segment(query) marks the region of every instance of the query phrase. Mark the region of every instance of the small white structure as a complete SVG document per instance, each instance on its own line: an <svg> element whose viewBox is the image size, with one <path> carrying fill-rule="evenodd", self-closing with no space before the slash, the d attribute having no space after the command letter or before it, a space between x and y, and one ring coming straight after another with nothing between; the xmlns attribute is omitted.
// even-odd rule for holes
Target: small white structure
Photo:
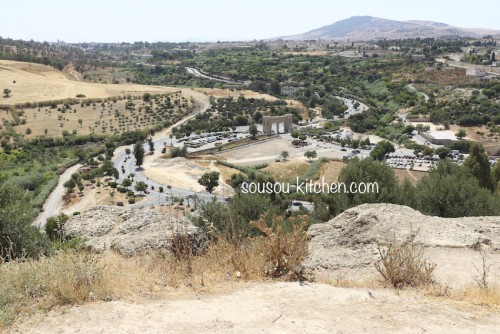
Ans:
<svg viewBox="0 0 500 334"><path fill-rule="evenodd" d="M485 70L478 68L470 68L466 70L466 75L470 77L483 77L487 75L487 73Z"/></svg>
<svg viewBox="0 0 500 334"><path fill-rule="evenodd" d="M498 67L498 62L494 61L496 62L492 62L491 65L493 67Z"/></svg>
<svg viewBox="0 0 500 334"><path fill-rule="evenodd" d="M281 94L287 96L295 96L297 93L301 88L302 87L288 86L283 86L281 89Z"/></svg>

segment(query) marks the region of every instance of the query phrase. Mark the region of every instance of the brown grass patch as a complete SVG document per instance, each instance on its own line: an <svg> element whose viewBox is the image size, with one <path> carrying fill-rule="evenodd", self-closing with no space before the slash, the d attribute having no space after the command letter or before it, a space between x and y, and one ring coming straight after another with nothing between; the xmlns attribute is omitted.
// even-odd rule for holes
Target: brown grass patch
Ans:
<svg viewBox="0 0 500 334"><path fill-rule="evenodd" d="M339 161L330 161L321 165L320 172L320 177L324 177L325 181L326 182L330 183L334 182L338 182L339 176L341 171L347 164L343 162Z"/></svg>
<svg viewBox="0 0 500 334"><path fill-rule="evenodd" d="M406 180L408 180L414 185L416 185L424 176L428 175L428 172L418 171L402 169L393 169L394 172L397 179L400 183Z"/></svg>
<svg viewBox="0 0 500 334"><path fill-rule="evenodd" d="M141 94L146 92L155 93L170 93L178 90L177 88L131 84L105 84L80 82L68 79L65 73L58 71L51 67L39 64L28 63L4 60L0 60L0 82L5 83L3 88L8 88L12 90L11 97L7 99L2 99L1 104L11 104L37 101L43 101L60 100L68 98L74 98L78 94L83 94L88 98L103 98L127 94ZM15 79L16 83L12 83Z"/></svg>
<svg viewBox="0 0 500 334"><path fill-rule="evenodd" d="M78 304L95 300L110 300L137 295L157 297L178 292L189 291L210 292L221 287L228 286L242 280L263 281L265 277L266 258L258 251L265 240L248 240L240 245L235 245L222 240L210 245L203 255L179 259L171 254L153 254L126 258L111 252L104 255L99 255L82 252L64 251L47 258L8 263L0 266L0 329L7 326L17 317L41 311L46 311L58 305Z"/></svg>
<svg viewBox="0 0 500 334"><path fill-rule="evenodd" d="M280 162L272 163L267 167L262 170L269 173L279 182L284 182L292 180L295 180L296 177L302 175L308 170L309 164L302 161L288 161L284 162Z"/></svg>

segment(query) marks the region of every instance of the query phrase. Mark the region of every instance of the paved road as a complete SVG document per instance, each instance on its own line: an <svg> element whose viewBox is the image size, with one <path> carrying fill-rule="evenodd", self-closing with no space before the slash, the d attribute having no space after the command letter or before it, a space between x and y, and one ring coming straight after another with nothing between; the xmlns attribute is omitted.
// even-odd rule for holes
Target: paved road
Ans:
<svg viewBox="0 0 500 334"><path fill-rule="evenodd" d="M62 199L65 190L64 183L69 180L72 174L78 171L78 169L83 166L81 164L77 164L67 169L59 178L59 181L56 187L51 193L44 204L43 209L44 209L34 221L33 225L43 228L48 218L58 214L62 211ZM173 127L178 126L196 116L197 112L194 112L172 126L166 129L161 131L154 136L155 142L155 147L163 146L163 142L171 141L168 137ZM209 106L208 98L201 93L193 91L190 91L190 95L198 97L199 107L199 112L204 112ZM125 149L131 146L122 146L115 150L115 160L123 161L125 157ZM148 201L143 201L142 206L153 205L158 203L158 199L155 204L151 199L155 195L157 200L158 198L159 193L156 194L153 193L149 196ZM174 188L172 192L175 196L192 194L192 192L180 189L176 192ZM121 173L121 164L115 161L115 166L119 166L117 168ZM143 176L139 171L138 176L138 180ZM164 204L166 200L164 197L162 202ZM204 194L198 197L206 197ZM152 185L158 185L157 184L148 183ZM166 185L164 187L166 190Z"/></svg>
<svg viewBox="0 0 500 334"><path fill-rule="evenodd" d="M120 147L115 151L115 155L113 159L114 163L114 167L118 170L120 174L118 182L122 182L127 175L134 173L134 182L142 181L149 186L149 194L145 194L145 199L138 203L130 206L134 208L139 208L171 202L171 196L186 198L186 197L195 195L202 200L209 200L215 196L218 200L225 200L224 196L217 196L207 193L201 192L197 193L187 189L176 188L172 187L168 189L169 184L162 184L151 180L143 174L143 170L139 168L135 165L135 159L132 154L126 155L126 148L133 150L133 145ZM195 117L197 113L196 112L188 116L154 136L153 139L155 150L152 158L158 158L161 154L161 150L165 144L176 143L175 137L169 138L173 127L177 127ZM200 112L206 111L209 105L208 103L202 103L200 107ZM145 152L149 152L149 146L146 142L143 146ZM159 193L159 187L163 187L164 193ZM121 167L124 166L125 173L122 173ZM152 186L156 190L151 190Z"/></svg>
<svg viewBox="0 0 500 334"><path fill-rule="evenodd" d="M232 84L243 84L243 82L236 81L225 79L223 79L211 76L204 74L197 69L196 68L186 67L187 72L196 76L199 77L211 80L227 83Z"/></svg>
<svg viewBox="0 0 500 334"><path fill-rule="evenodd" d="M61 212L62 206L62 198L65 192L64 183L70 179L72 174L78 171L78 169L83 165L79 164L76 164L65 171L59 178L59 183L49 196L44 205L44 211L40 213L36 219L33 224L40 228L44 228L47 219Z"/></svg>
<svg viewBox="0 0 500 334"><path fill-rule="evenodd" d="M429 101L430 97L426 94L417 90L412 84L409 84L408 87L413 90L415 91L424 97L425 101L426 104Z"/></svg>

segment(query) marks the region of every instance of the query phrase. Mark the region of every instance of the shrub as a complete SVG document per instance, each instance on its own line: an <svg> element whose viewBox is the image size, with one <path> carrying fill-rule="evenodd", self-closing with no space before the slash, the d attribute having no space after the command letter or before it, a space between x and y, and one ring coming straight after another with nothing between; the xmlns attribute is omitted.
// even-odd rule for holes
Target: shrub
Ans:
<svg viewBox="0 0 500 334"><path fill-rule="evenodd" d="M266 217L262 214L257 221L250 222L250 225L254 226L264 234L263 254L268 265L265 271L266 275L273 277L280 277L289 274L301 275L299 271L293 272L304 257L306 252L306 235L305 231L307 226L307 216L290 217L287 221L283 217L274 215L272 221L270 228L266 223ZM288 223L292 225L292 232L286 232L283 225ZM299 222L294 221L296 218L303 221Z"/></svg>
<svg viewBox="0 0 500 334"><path fill-rule="evenodd" d="M379 244L378 249L380 260L375 263L375 267L382 276L385 281L396 288L403 288L408 286L415 287L429 284L433 282L432 278L432 274L437 265L429 262L423 258L424 249L423 245L415 244L412 240L404 242L400 244L394 239L392 242L388 243L384 250Z"/></svg>

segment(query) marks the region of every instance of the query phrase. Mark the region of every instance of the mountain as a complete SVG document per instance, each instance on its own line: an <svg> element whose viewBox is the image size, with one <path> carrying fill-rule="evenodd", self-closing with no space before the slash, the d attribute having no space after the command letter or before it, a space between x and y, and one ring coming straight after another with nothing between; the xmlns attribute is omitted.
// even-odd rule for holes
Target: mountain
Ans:
<svg viewBox="0 0 500 334"><path fill-rule="evenodd" d="M298 35L279 37L273 39L294 40L331 39L336 40L365 40L383 39L429 37L435 38L458 37L467 37L478 38L488 34L500 37L500 30L460 28L451 26L444 23L428 21L420 21L416 20L408 21L400 21L377 18L369 16L356 16Z"/></svg>

